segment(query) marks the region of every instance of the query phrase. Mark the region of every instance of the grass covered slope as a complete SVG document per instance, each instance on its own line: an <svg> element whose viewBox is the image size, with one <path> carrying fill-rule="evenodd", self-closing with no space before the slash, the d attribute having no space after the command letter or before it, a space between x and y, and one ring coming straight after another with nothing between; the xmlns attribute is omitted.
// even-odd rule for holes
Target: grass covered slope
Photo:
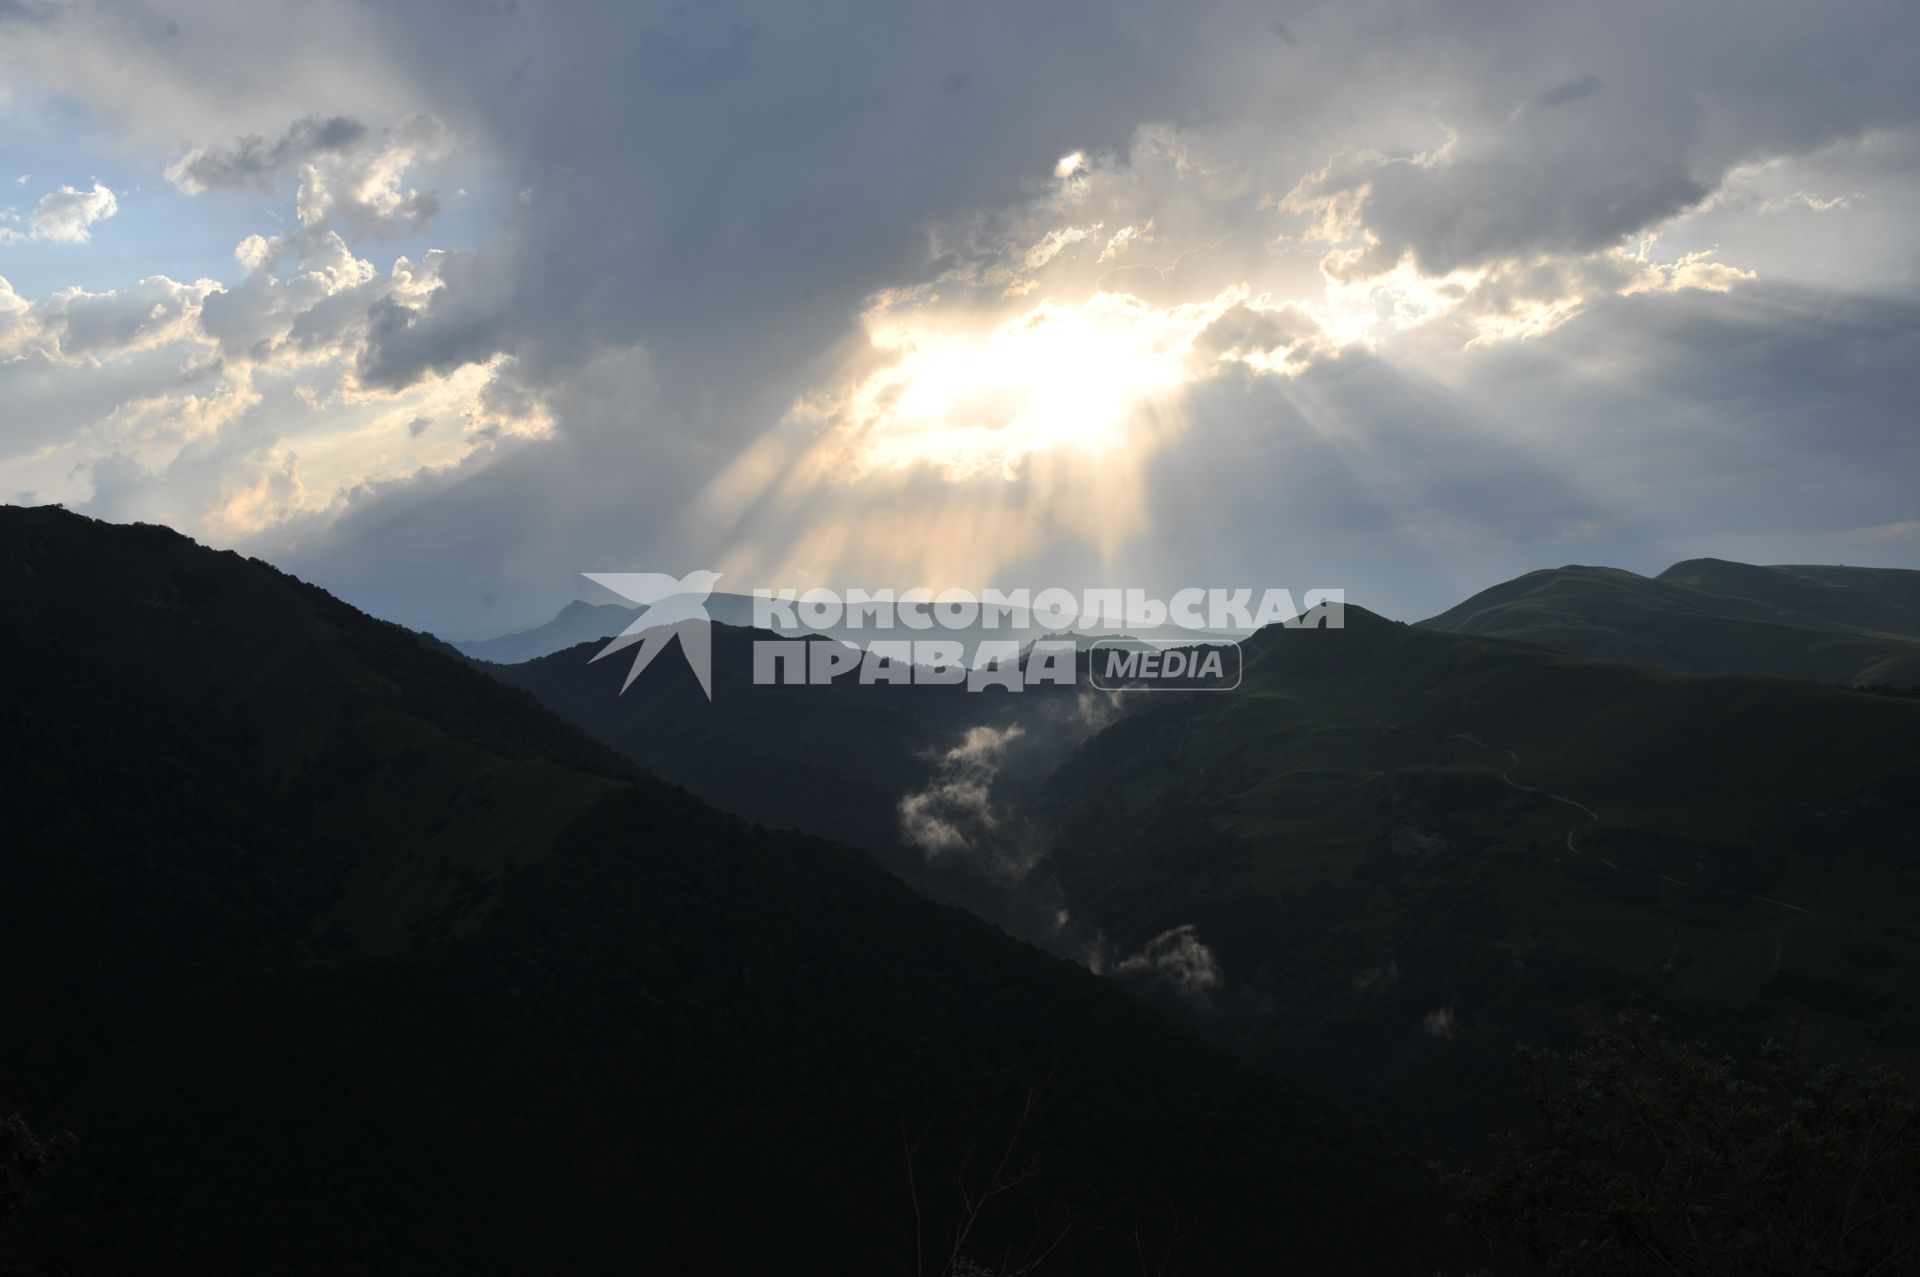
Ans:
<svg viewBox="0 0 1920 1277"><path fill-rule="evenodd" d="M0 1107L78 1140L0 1243L6 1260L64 1253L84 1272L897 1272L943 1265L963 1225L967 1255L996 1257L1058 1240L1049 1271L1109 1272L1172 1249L1168 1271L1425 1270L1446 1248L1416 1176L1340 1111L1238 1065L1095 978L917 896L848 851L742 823L646 776L520 694L264 565L205 550L164 529L102 525L54 509L0 509L0 635L12 682L0 743L8 783L0 792Z"/></svg>
<svg viewBox="0 0 1920 1277"><path fill-rule="evenodd" d="M1522 640L1595 659L1617 660L1690 674L1745 674L1859 685L1920 683L1920 572L1819 567L1763 568L1712 560L1694 560L1674 566L1654 579L1613 568L1573 566L1534 572L1494 587L1421 624L1428 629Z"/></svg>
<svg viewBox="0 0 1920 1277"><path fill-rule="evenodd" d="M623 691L631 654L592 661L601 645L583 645L520 664L488 667L488 674L534 695L539 701L644 767L750 819L799 828L870 850L888 851L900 841L897 802L928 782L932 753L953 744L973 725L1002 725L1032 712L1042 700L1073 700L1074 689L1042 685L1011 696L974 694L959 684L864 685L851 673L828 685L754 682L754 644L775 637L767 632L717 623L711 630L713 697L709 702L676 650L670 650Z"/></svg>
<svg viewBox="0 0 1920 1277"><path fill-rule="evenodd" d="M1056 843L1049 862L1082 922L1101 931L1115 959L1138 953L1171 928L1190 926L1222 973L1200 1011L1241 1048L1387 1113L1401 1128L1464 1147L1510 1095L1505 1066L1512 1043L1562 1041L1583 1010L1647 1000L1734 1050L1800 1025L1814 1050L1920 1052L1920 930L1910 924L1920 878L1920 702L1768 679L1688 678L1618 663L1581 660L1532 645L1398 625L1349 606L1345 630L1265 631L1246 645L1246 680L1239 695L1156 697L1091 741L1050 779L1044 820Z"/></svg>
<svg viewBox="0 0 1920 1277"><path fill-rule="evenodd" d="M1920 638L1920 570L1824 565L1757 566L1707 557L1679 562L1661 573L1658 580L1699 590L1724 598L1752 601L1776 610L1782 621L1794 624L1835 624L1861 630Z"/></svg>

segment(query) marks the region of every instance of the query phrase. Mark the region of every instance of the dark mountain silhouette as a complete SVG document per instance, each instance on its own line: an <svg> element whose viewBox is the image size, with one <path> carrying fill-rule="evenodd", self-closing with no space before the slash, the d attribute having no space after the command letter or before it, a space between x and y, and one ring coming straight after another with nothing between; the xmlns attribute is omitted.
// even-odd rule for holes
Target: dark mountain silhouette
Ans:
<svg viewBox="0 0 1920 1277"><path fill-rule="evenodd" d="M462 653L475 659L501 663L525 661L586 642L606 639L620 632L642 610L633 606L611 603L592 603L576 599L565 605L552 619L538 627L491 638L453 641L450 645Z"/></svg>
<svg viewBox="0 0 1920 1277"><path fill-rule="evenodd" d="M1008 883L1000 869L1011 849L1000 842L1021 837L1017 824L994 831L993 843L929 854L902 821L902 801L941 783L947 756L977 728L1004 735L999 789L1043 778L1068 748L1092 733L1110 707L1085 700L1084 684L973 692L956 684L864 685L852 674L828 684L755 683L753 646L780 635L718 624L712 629L713 699L709 702L680 656L670 649L622 693L628 663L619 657L593 662L598 645L585 645L519 665L486 667L488 673L532 695L637 763L726 810L769 824L798 828L863 849L926 895L964 907L1038 943L1077 957L1079 945L1054 924L1057 903L1035 882Z"/></svg>
<svg viewBox="0 0 1920 1277"><path fill-rule="evenodd" d="M450 646L473 659L505 664L528 661L587 642L601 642L623 631L632 621L646 613L647 607L621 603L593 603L577 599L564 606L552 619L538 627L493 638L452 642ZM755 601L747 596L715 593L705 601L709 617L723 623L743 626L752 624Z"/></svg>
<svg viewBox="0 0 1920 1277"><path fill-rule="evenodd" d="M1800 1027L1816 1051L1920 1053L1920 932L1909 927L1920 844L1920 702L1810 683L1688 676L1564 655L1533 644L1396 625L1349 604L1345 630L1267 630L1245 643L1245 685L1235 694L1139 693L1105 702L1106 716L963 784L982 784L1004 835L1029 857L1025 874L999 897L936 874L962 853L942 852L915 881L1005 920L1067 919L1041 941L1091 950L1106 971L1255 1060L1307 1075L1437 1152L1468 1147L1515 1094L1507 1060L1516 1041L1569 1041L1583 1015L1647 1001L1731 1051ZM1012 748L1040 745L1049 720L1083 711L1082 695L836 686L750 687L751 633L716 635L714 704L671 662L617 694L623 671L588 665L586 648L494 672L694 791L770 822L814 827L910 863L926 857L902 841L900 799L942 782L940 754L972 728L1023 729Z"/></svg>
<svg viewBox="0 0 1920 1277"><path fill-rule="evenodd" d="M817 832L869 849L887 848L898 838L894 803L927 775L930 759L922 756L979 724L1004 724L1035 703L1060 696L1054 688L974 693L957 684L863 685L851 674L825 685L754 682L754 643L781 637L766 631L717 624L712 631L714 695L710 704L676 652L656 662L622 695L628 662L618 657L593 663L598 646L585 645L489 673L527 692L643 766L740 815Z"/></svg>
<svg viewBox="0 0 1920 1277"><path fill-rule="evenodd" d="M1660 574L1659 580L1730 598L1749 599L1780 610L1782 622L1837 625L1920 638L1920 570L1823 565L1758 566L1703 557L1679 562Z"/></svg>
<svg viewBox="0 0 1920 1277"><path fill-rule="evenodd" d="M1172 1249L1171 1272L1425 1270L1447 1251L1420 1177L1343 1112L1240 1066L1097 978L913 893L853 852L720 814L433 646L255 561L205 550L161 527L105 525L54 509L0 509L0 643L11 678L0 737L8 783L0 793L0 1108L76 1137L0 1240L10 1259L65 1254L84 1272L888 1272L941 1270L966 1219L964 1253L996 1257L1059 1239L1048 1272L1116 1272Z"/></svg>
<svg viewBox="0 0 1920 1277"><path fill-rule="evenodd" d="M1656 1008L1726 1050L1746 1054L1771 1035L1819 1058L1912 1060L1920 1051L1920 932L1911 925L1920 855L1920 702L1775 679L1688 678L1620 663L1588 661L1523 643L1404 627L1349 605L1345 630L1265 631L1246 645L1246 684L1237 696L1155 696L1084 745L1039 787L1031 817L1051 839L1046 866L1082 925L1099 929L1114 960L1143 952L1175 925L1209 947L1223 978L1208 996L1210 1024L1247 1056L1308 1075L1408 1134L1466 1147L1513 1094L1506 1066L1515 1042L1567 1042L1583 1016L1635 1004Z"/></svg>
<svg viewBox="0 0 1920 1277"><path fill-rule="evenodd" d="M1482 592L1421 625L1431 630L1525 640L1590 658L1624 661L1689 674L1745 674L1859 685L1920 683L1920 571L1826 567L1761 567L1704 559L1679 563L1653 579L1612 568L1573 566L1534 572Z"/></svg>
<svg viewBox="0 0 1920 1277"><path fill-rule="evenodd" d="M909 616L925 625L925 607L899 604L863 613L856 619L843 614L838 624L808 627L790 599L784 609L768 611L776 632L792 637L819 633L863 646L874 639L936 639L960 642L963 659L971 661L982 643L1010 641L1022 646L1042 637L1069 637L1091 643L1096 633L1058 632L1026 610L996 605L982 610L972 623L962 627L916 628ZM603 643L646 612L647 607L576 600L566 605L550 621L532 629L486 639L456 641L448 646L474 659L502 665L527 662L590 642ZM743 628L760 626L762 606L751 596L715 593L705 600L706 616L716 623ZM1084 628L1099 634L1138 633L1171 641L1235 637L1231 635L1187 630L1170 623L1155 627L1096 625L1091 617Z"/></svg>

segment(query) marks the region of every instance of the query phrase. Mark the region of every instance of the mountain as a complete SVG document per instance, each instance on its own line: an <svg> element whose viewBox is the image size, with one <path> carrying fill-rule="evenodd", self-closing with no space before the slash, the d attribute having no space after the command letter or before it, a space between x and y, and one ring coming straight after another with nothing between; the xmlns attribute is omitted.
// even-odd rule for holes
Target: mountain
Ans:
<svg viewBox="0 0 1920 1277"><path fill-rule="evenodd" d="M552 619L536 628L486 639L457 641L449 645L470 658L503 664L525 662L587 642L601 642L622 632L633 620L647 612L647 607L616 603L596 604L577 599L563 607ZM754 600L747 596L716 594L706 600L707 613L717 621L743 626L753 623ZM675 599L662 600L670 605Z"/></svg>
<svg viewBox="0 0 1920 1277"><path fill-rule="evenodd" d="M931 774L932 754L977 725L1003 725L1021 705L1049 698L1050 688L1024 689L1018 694L979 694L955 684L862 685L850 674L830 684L755 683L753 644L780 637L767 631L716 624L712 629L713 697L710 703L675 652L656 662L624 693L625 660L591 661L598 647L587 645L489 672L507 684L522 689L636 762L724 807L753 819L794 826L871 849L885 848L897 838L896 801Z"/></svg>
<svg viewBox="0 0 1920 1277"><path fill-rule="evenodd" d="M594 661L599 646L589 644L516 665L487 667L491 675L526 692L630 759L722 808L751 819L805 830L866 850L918 889L989 917L999 925L1065 954L1081 948L1054 923L1058 905L1026 871L1037 845L1019 820L997 823L992 809L967 801L984 781L1000 799L1043 781L1062 756L1122 712L1115 698L1091 686L1086 673L1090 636L1047 634L1046 638L1076 643L1076 680L1071 686L1039 681L1015 691L997 687L976 691L954 683L868 684L850 672L826 684L755 680L755 644L782 638L773 632L716 624L711 631L713 694L710 702L676 653L653 662L629 688L625 660ZM929 840L909 814L929 803L948 821L968 824L953 837ZM987 755L973 756L968 742L990 747Z"/></svg>
<svg viewBox="0 0 1920 1277"><path fill-rule="evenodd" d="M596 604L576 599L567 604L550 620L535 628L485 639L452 641L450 645L463 654L478 660L500 663L525 661L586 642L607 639L623 630L642 610L628 605L611 603Z"/></svg>
<svg viewBox="0 0 1920 1277"><path fill-rule="evenodd" d="M960 1254L997 1257L1056 1242L1048 1272L1109 1273L1172 1253L1166 1271L1242 1273L1285 1260L1308 1270L1424 1271L1453 1253L1423 1179L1344 1112L1231 1060L1106 982L915 894L862 857L807 835L773 832L710 809L416 635L371 619L262 563L204 549L161 527L104 525L59 510L0 508L0 647L12 678L0 733L0 829L0 1107L76 1140L0 1240L0 1252L23 1264L56 1254L79 1273L900 1272Z"/></svg>
<svg viewBox="0 0 1920 1277"><path fill-rule="evenodd" d="M696 792L770 822L822 829L878 853L917 882L1092 964L1251 1060L1309 1078L1437 1154L1476 1147L1489 1123L1514 1103L1513 1046L1570 1042L1584 1017L1636 1004L1652 1006L1730 1052L1800 1030L1811 1053L1920 1056L1920 933L1906 919L1920 899L1920 702L1810 683L1690 676L1572 656L1527 643L1397 625L1350 604L1344 630L1266 630L1244 644L1245 682L1236 693L1091 693L1086 686L1013 694L934 687L751 686L751 633L715 631L715 700L708 705L682 667L659 662L621 696L622 671L589 664L586 648L492 672ZM975 819L938 848L914 847L904 817L910 795L962 796Z"/></svg>
<svg viewBox="0 0 1920 1277"><path fill-rule="evenodd" d="M1087 618L1080 631L1058 634L1028 610L999 606L981 609L971 623L961 626L940 625L939 629L916 628L915 621L925 624L924 615L908 617L919 609L896 603L857 618L844 614L832 624L807 625L807 615L790 600L768 618L776 632L792 637L815 634L837 638L863 647L874 639L934 639L960 643L962 659L971 663L982 643L1010 641L1023 647L1042 637L1071 637L1083 642L1124 633L1177 642L1230 638L1238 635L1190 630L1173 625L1119 627L1100 624L1098 618ZM621 604L594 604L577 600L565 606L552 620L532 629L488 639L458 641L448 645L470 658L497 664L515 664L534 660L589 642L602 642L623 630L648 609ZM740 628L761 627L760 603L751 596L716 593L705 599L705 612L713 622Z"/></svg>
<svg viewBox="0 0 1920 1277"><path fill-rule="evenodd" d="M1920 572L1890 569L1749 566L1713 560L1678 563L1653 579L1613 568L1574 566L1533 572L1480 593L1420 625L1428 629L1522 640L1596 659L1619 660L1681 673L1754 675L1858 685L1920 683Z"/></svg>
<svg viewBox="0 0 1920 1277"><path fill-rule="evenodd" d="M1078 924L1097 933L1110 963L1153 953L1173 931L1205 950L1217 978L1194 1013L1247 1057L1309 1077L1409 1137L1466 1148L1507 1100L1514 1044L1568 1042L1582 1017L1636 1004L1659 1011L1730 1052L1749 1053L1770 1035L1814 1057L1909 1061L1920 1055L1920 839L1920 701L1770 679L1683 677L1621 663L1584 660L1528 644L1396 625L1349 604L1344 630L1267 630L1245 645L1245 683L1238 695L1154 696L1080 747L1037 788L1027 816L1050 840L1045 866Z"/></svg>
<svg viewBox="0 0 1920 1277"><path fill-rule="evenodd" d="M1660 575L1660 580L1729 598L1753 600L1778 610L1782 623L1815 626L1826 624L1920 638L1920 570L1818 565L1755 566L1704 557L1675 564Z"/></svg>

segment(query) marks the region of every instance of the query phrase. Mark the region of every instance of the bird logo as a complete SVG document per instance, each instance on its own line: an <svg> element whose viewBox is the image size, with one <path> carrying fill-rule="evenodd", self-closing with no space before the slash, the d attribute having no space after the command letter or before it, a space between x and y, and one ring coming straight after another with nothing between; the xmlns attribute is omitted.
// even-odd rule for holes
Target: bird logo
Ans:
<svg viewBox="0 0 1920 1277"><path fill-rule="evenodd" d="M678 637L682 651L708 699L712 700L711 675L711 621L705 605L721 573L701 569L677 578L667 573L585 573L581 574L645 609L590 660L596 661L639 643L640 647L622 687L622 694L673 638Z"/></svg>

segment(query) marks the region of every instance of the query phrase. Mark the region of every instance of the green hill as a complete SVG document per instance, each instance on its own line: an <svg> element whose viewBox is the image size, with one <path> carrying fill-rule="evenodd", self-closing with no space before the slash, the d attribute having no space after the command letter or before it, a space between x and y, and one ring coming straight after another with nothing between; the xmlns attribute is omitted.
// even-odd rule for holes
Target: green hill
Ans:
<svg viewBox="0 0 1920 1277"><path fill-rule="evenodd" d="M1585 1013L1649 1001L1730 1051L1800 1026L1817 1051L1920 1053L1920 932L1909 925L1920 859L1920 702L1805 682L1690 676L1558 653L1533 644L1396 625L1351 606L1343 631L1266 631L1246 643L1246 683L1234 694L1134 693L1097 734L1058 738L990 781L995 808L1045 852L1019 889L1059 927L1046 941L1085 949L1104 970L1253 1059L1307 1076L1436 1151L1474 1147L1489 1118L1515 1100L1506 1060L1514 1043L1567 1041ZM586 650L494 672L696 791L775 823L837 822L836 831L877 849L896 836L898 796L927 781L927 748L975 724L1037 724L1077 701L917 688L744 687L750 633L717 630L713 705L670 663L616 696L621 671L586 665ZM1591 568L1585 579L1682 607L1685 589ZM1205 951L1219 978L1204 988L1181 987L1179 961ZM983 911L1007 905L951 892Z"/></svg>
<svg viewBox="0 0 1920 1277"><path fill-rule="evenodd" d="M1920 570L1820 565L1756 566L1708 558L1683 561L1661 573L1659 579L1731 599L1751 600L1778 610L1784 623L1825 624L1920 638Z"/></svg>
<svg viewBox="0 0 1920 1277"><path fill-rule="evenodd" d="M1920 573L1888 569L1762 568L1711 560L1680 563L1654 579L1612 568L1573 566L1534 572L1482 592L1421 625L1427 629L1521 640L1596 659L1625 661L1681 673L1754 675L1859 685L1920 683Z"/></svg>
<svg viewBox="0 0 1920 1277"><path fill-rule="evenodd" d="M1343 1112L1231 1060L1094 977L916 895L860 857L819 840L742 823L638 771L522 694L266 565L208 551L163 528L108 526L52 509L0 508L0 643L11 679L0 749L9 783L0 791L0 1107L77 1141L0 1240L8 1261L61 1255L83 1273L887 1272L940 1267L972 1200L994 1189L959 1249L980 1256L1061 1238L1048 1271L1110 1273L1174 1246L1168 1271L1245 1273L1285 1260L1308 1270L1423 1271L1448 1251L1420 1177Z"/></svg>
<svg viewBox="0 0 1920 1277"><path fill-rule="evenodd" d="M1345 630L1265 631L1246 645L1246 681L1240 695L1156 696L1085 745L1048 780L1039 819L1054 840L1048 863L1083 925L1097 927L1113 957L1134 954L1177 925L1209 948L1222 978L1208 1000L1216 1031L1253 1057L1306 1074L1408 1131L1463 1148L1507 1100L1504 1066L1513 1043L1562 1041L1586 1011L1647 1002L1734 1051L1795 1032L1816 1053L1920 1053L1920 931L1910 923L1920 883L1920 702L1780 680L1688 677L1554 653L1538 646L1397 625L1350 606Z"/></svg>

